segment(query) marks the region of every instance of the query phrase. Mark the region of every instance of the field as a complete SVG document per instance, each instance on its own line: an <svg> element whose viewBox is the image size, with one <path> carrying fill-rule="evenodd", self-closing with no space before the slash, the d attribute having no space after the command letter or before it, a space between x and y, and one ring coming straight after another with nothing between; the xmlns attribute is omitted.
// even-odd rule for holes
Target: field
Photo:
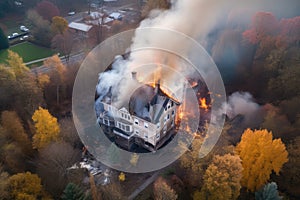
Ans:
<svg viewBox="0 0 300 200"><path fill-rule="evenodd" d="M38 46L29 42L24 42L10 47L9 50L11 50L14 52L18 53L23 59L24 63L26 63L35 60L48 57L56 53L50 49ZM8 54L8 50L1 50L0 53L0 62L4 63L7 58Z"/></svg>

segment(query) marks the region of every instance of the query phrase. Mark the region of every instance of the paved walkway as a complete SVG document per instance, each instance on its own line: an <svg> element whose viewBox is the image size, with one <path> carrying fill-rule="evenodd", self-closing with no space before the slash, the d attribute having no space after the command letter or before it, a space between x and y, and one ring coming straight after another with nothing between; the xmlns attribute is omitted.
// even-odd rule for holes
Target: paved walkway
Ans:
<svg viewBox="0 0 300 200"><path fill-rule="evenodd" d="M136 197L137 197L140 192L141 192L152 183L158 178L160 171L155 172L151 177L150 177L141 185L128 197L128 200L132 200Z"/></svg>

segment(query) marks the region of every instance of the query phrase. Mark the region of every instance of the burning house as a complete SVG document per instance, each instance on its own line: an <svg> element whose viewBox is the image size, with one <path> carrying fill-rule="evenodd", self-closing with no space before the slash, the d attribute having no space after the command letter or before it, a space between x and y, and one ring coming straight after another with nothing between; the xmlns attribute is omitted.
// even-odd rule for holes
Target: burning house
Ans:
<svg viewBox="0 0 300 200"><path fill-rule="evenodd" d="M180 102L165 91L162 88L159 81L152 85L139 83L136 79L136 73L133 73L133 77L140 86L130 97L128 105L123 105L116 108L113 104L113 99L110 91L102 98L96 97L96 113L98 122L106 135L119 146L127 150L132 150L136 146L142 147L150 151L155 151L164 145L172 136L175 132L175 127L176 115Z"/></svg>

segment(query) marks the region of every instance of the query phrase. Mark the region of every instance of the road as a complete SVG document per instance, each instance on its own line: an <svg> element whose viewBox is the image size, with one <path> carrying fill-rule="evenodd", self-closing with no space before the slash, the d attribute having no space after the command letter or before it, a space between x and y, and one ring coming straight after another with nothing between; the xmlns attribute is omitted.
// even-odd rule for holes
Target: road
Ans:
<svg viewBox="0 0 300 200"><path fill-rule="evenodd" d="M83 52L76 54L70 56L69 61L68 63L70 64L74 64L80 62L82 62L86 56L87 55ZM47 67L43 65L42 66L33 68L31 70L32 73L47 73L53 68L51 67ZM63 64L67 64L66 60L62 57L61 59Z"/></svg>
<svg viewBox="0 0 300 200"><path fill-rule="evenodd" d="M128 200L132 200L137 197L140 192L141 192L146 188L158 178L160 171L158 171L156 172L141 185L128 197Z"/></svg>

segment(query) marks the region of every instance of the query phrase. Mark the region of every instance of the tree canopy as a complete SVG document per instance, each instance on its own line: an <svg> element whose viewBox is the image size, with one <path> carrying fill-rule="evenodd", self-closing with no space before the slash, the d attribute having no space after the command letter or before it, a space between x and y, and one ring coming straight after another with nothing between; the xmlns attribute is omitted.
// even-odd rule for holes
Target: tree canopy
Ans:
<svg viewBox="0 0 300 200"><path fill-rule="evenodd" d="M8 40L1 27L0 28L0 50L3 49L7 49L9 47L9 43Z"/></svg>
<svg viewBox="0 0 300 200"><path fill-rule="evenodd" d="M242 186L246 187L248 189L253 192L261 188L269 179L273 170L278 175L284 163L288 162L288 153L285 146L280 139L273 139L272 132L268 132L266 129L262 130L254 130L248 129L244 131L242 137L241 142L237 145L236 150L242 160L243 169L243 177L241 181Z"/></svg>
<svg viewBox="0 0 300 200"><path fill-rule="evenodd" d="M32 117L33 122L34 120L36 132L33 137L33 148L38 149L44 148L45 147L51 142L58 141L59 137L60 129L57 119L50 114L47 109L42 109L44 108L39 107L39 109L35 111Z"/></svg>

